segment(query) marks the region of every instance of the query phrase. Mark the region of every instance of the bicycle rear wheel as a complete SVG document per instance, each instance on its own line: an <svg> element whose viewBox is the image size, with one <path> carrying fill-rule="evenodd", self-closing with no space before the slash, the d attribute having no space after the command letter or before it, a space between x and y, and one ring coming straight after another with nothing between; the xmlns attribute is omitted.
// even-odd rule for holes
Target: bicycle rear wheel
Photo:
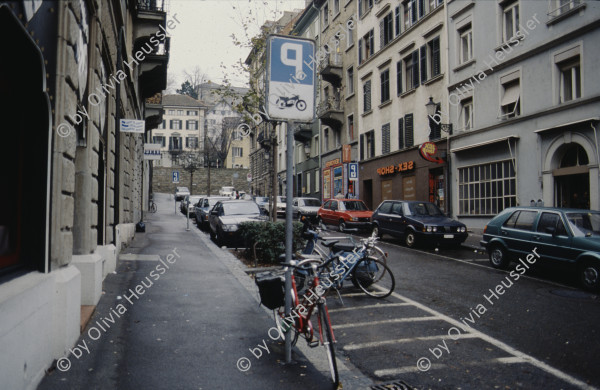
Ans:
<svg viewBox="0 0 600 390"><path fill-rule="evenodd" d="M354 268L352 281L355 286L359 288L368 295L377 298L385 298L391 294L395 287L395 278L388 266L382 262L376 259L368 257L359 261Z"/></svg>
<svg viewBox="0 0 600 390"><path fill-rule="evenodd" d="M156 213L157 209L157 207L155 203L153 202L151 205L150 210L152 213Z"/></svg>
<svg viewBox="0 0 600 390"><path fill-rule="evenodd" d="M331 372L331 378L335 386L339 384L339 378L336 359L335 356L334 337L325 303L318 303L318 314L321 337L321 341L325 348L326 348L330 372Z"/></svg>
<svg viewBox="0 0 600 390"><path fill-rule="evenodd" d="M387 265L387 257L384 251L378 247L377 246L373 246L373 247L367 249L367 256L378 260Z"/></svg>

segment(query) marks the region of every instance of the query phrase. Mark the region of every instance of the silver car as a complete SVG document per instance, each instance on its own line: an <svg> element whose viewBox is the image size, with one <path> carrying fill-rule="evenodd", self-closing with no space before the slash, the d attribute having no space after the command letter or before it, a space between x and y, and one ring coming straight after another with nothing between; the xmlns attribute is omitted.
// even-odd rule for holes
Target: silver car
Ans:
<svg viewBox="0 0 600 390"><path fill-rule="evenodd" d="M302 197L293 198L293 217L300 219L304 216L308 217L312 222L316 221L318 211L321 206L321 201L316 198Z"/></svg>

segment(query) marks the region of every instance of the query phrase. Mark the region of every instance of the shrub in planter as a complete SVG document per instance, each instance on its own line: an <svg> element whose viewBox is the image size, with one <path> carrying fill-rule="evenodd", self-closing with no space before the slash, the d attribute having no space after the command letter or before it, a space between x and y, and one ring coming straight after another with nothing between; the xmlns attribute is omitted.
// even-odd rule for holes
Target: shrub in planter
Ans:
<svg viewBox="0 0 600 390"><path fill-rule="evenodd" d="M275 264L279 264L279 256L285 252L285 223L281 222L268 222L244 222L239 225L239 230L241 235L244 240L246 248L246 258L252 258L255 248L258 259L261 263ZM302 223L293 222L293 250L294 252L301 248L305 245L305 241L302 237Z"/></svg>

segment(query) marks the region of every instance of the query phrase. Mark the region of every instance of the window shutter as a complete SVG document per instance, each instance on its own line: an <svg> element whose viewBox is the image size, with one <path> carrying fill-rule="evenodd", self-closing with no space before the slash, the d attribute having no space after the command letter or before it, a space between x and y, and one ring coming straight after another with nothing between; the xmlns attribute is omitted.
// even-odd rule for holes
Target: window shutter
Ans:
<svg viewBox="0 0 600 390"><path fill-rule="evenodd" d="M364 160L364 151L365 147L364 142L364 134L361 134L360 137L360 160Z"/></svg>
<svg viewBox="0 0 600 390"><path fill-rule="evenodd" d="M419 14L419 18L422 18L424 16L425 12L425 7L424 0L418 0Z"/></svg>
<svg viewBox="0 0 600 390"><path fill-rule="evenodd" d="M382 49L385 45L385 19L381 19L379 24L380 34L380 49Z"/></svg>
<svg viewBox="0 0 600 390"><path fill-rule="evenodd" d="M386 154L390 152L390 124L388 123L382 126L382 154Z"/></svg>
<svg viewBox="0 0 600 390"><path fill-rule="evenodd" d="M370 157L374 157L375 155L375 143L374 130L372 130L368 133L370 133L371 144L370 145L370 153L371 151Z"/></svg>
<svg viewBox="0 0 600 390"><path fill-rule="evenodd" d="M369 33L369 41L370 45L369 46L370 48L369 53L369 57L373 55L374 53L374 32L372 28Z"/></svg>
<svg viewBox="0 0 600 390"><path fill-rule="evenodd" d="M402 92L402 61L398 61L397 64L397 95L399 96Z"/></svg>
<svg viewBox="0 0 600 390"><path fill-rule="evenodd" d="M415 50L412 54L413 80L412 79L413 88L416 88L419 84L419 50Z"/></svg>
<svg viewBox="0 0 600 390"><path fill-rule="evenodd" d="M398 138L399 142L398 147L399 149L403 149L405 147L405 143L404 126L404 122L403 118L399 118L398 123Z"/></svg>
<svg viewBox="0 0 600 390"><path fill-rule="evenodd" d="M425 83L427 79L427 47L428 46L424 45L420 47L420 64L421 80L421 84Z"/></svg>
<svg viewBox="0 0 600 390"><path fill-rule="evenodd" d="M400 34L400 6L397 6L395 9L395 34L396 36Z"/></svg>
<svg viewBox="0 0 600 390"><path fill-rule="evenodd" d="M413 125L413 114L408 114L406 115L405 116L405 131L406 147L410 147L413 146L414 142Z"/></svg>
<svg viewBox="0 0 600 390"><path fill-rule="evenodd" d="M172 129L173 129L173 120L170 120L169 123L169 128Z"/></svg>
<svg viewBox="0 0 600 390"><path fill-rule="evenodd" d="M169 137L169 149L172 149L173 147L173 137Z"/></svg>
<svg viewBox="0 0 600 390"><path fill-rule="evenodd" d="M365 0L358 0L358 4L359 16L362 16L363 12L362 13L363 5L363 1Z"/></svg>
<svg viewBox="0 0 600 390"><path fill-rule="evenodd" d="M358 51L359 57L359 63L360 65L363 61L363 39L359 39Z"/></svg>
<svg viewBox="0 0 600 390"><path fill-rule="evenodd" d="M436 37L432 42L432 63L433 61L432 68L432 77L435 76L439 75L441 73L440 56L440 44L439 37Z"/></svg>

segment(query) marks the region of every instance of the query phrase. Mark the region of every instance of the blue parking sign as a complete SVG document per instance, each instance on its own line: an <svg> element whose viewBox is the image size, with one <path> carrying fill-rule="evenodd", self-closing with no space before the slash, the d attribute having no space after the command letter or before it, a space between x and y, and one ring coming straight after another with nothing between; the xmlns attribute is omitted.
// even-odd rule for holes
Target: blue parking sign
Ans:
<svg viewBox="0 0 600 390"><path fill-rule="evenodd" d="M357 180L358 178L358 163L350 163L348 164L349 172L349 180Z"/></svg>
<svg viewBox="0 0 600 390"><path fill-rule="evenodd" d="M307 121L313 121L315 105L314 101L315 93L315 74L316 62L314 58L315 45L313 40L302 38L277 35L270 35L267 42L267 103L266 108L268 116L273 119Z"/></svg>
<svg viewBox="0 0 600 390"><path fill-rule="evenodd" d="M172 171L172 182L175 183L179 183L179 178L180 176L178 171Z"/></svg>

